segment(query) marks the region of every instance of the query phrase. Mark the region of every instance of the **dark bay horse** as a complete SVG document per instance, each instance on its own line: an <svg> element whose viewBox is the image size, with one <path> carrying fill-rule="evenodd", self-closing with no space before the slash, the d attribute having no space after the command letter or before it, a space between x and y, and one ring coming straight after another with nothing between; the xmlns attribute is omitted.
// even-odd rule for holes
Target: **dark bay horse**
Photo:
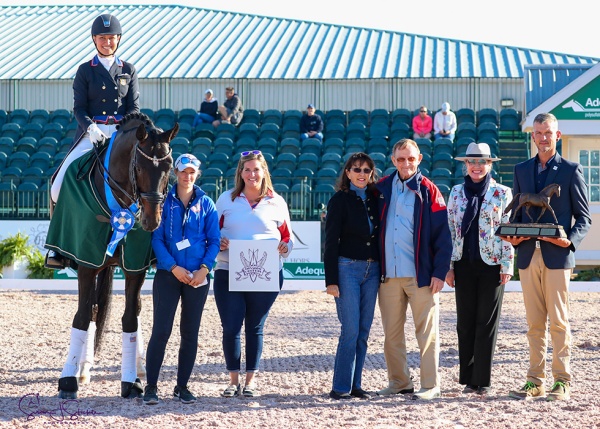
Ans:
<svg viewBox="0 0 600 429"><path fill-rule="evenodd" d="M156 127L146 115L137 113L124 116L107 150L97 152L86 161L93 164L87 175L88 181L94 183L96 192L104 205L110 207L111 216L96 215L96 219L91 219L91 230L82 232L87 236L92 235L105 222L116 221L110 224L115 232L121 224L134 223L142 228L133 228L144 236L142 253L151 255L149 234L161 225L162 205L167 191L169 175L173 161L169 143L180 129L177 123L172 130L164 131ZM101 343L102 335L110 305L114 266L121 266L125 275L125 309L122 320L121 396L128 398L141 397L143 392L140 378L146 374L143 364L143 345L138 319L141 308L140 291L145 278L146 266L136 271L129 271L125 264L126 246L134 246L133 230L128 232L111 253L107 248L108 243L98 239L102 263L95 266L83 263L76 255L60 252L65 256L75 260L78 264L78 287L79 293L78 308L73 320L68 357L59 380L59 398L76 399L80 383L89 383L91 366ZM77 216L85 215L64 211L63 217L72 215L71 225L79 226L82 222ZM111 198L106 203L109 191L113 195L111 208ZM53 221L61 203L59 198ZM124 210L114 209L115 202ZM131 216L128 222L125 211Z"/></svg>
<svg viewBox="0 0 600 429"><path fill-rule="evenodd" d="M557 184L550 184L537 194L529 193L519 193L515 195L510 203L506 208L504 212L505 214L509 212L518 201L518 204L512 212L510 219L510 223L513 221L519 209L525 206L526 214L533 223L533 218L530 213L530 207L540 207L541 211L535 222L537 223L542 216L548 209L554 218L556 224L558 224L557 218L552 208L549 203L551 198L555 195L560 196L560 186Z"/></svg>

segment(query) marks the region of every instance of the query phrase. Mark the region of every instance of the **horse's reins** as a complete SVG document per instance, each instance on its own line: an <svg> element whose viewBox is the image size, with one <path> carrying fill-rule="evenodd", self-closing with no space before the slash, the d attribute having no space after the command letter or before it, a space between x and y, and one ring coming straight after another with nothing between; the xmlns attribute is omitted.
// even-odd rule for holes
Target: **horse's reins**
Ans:
<svg viewBox="0 0 600 429"><path fill-rule="evenodd" d="M163 158L150 157L143 152L139 146L139 139L131 150L133 151L132 160L129 165L129 174L133 189L133 196L128 193L111 175L109 171L105 168L103 163L100 158L100 153L97 146L93 145L96 161L99 167L103 181L108 185L111 190L115 191L117 190L124 194L132 203L136 203L140 197L151 203L155 203L159 204L163 202L166 194L167 190L162 194L155 192L137 193L137 183L135 175L135 168L137 164L137 152L141 153L144 157L153 162L156 167L159 162L166 160L172 153L172 149L169 145L169 150ZM130 206L124 202L119 196L115 196L124 207ZM135 217L140 216L139 211Z"/></svg>

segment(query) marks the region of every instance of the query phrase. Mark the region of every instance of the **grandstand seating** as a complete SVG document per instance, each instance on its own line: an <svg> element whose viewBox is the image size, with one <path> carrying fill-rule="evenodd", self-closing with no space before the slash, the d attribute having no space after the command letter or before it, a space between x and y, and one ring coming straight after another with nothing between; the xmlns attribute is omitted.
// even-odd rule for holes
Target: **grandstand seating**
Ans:
<svg viewBox="0 0 600 429"><path fill-rule="evenodd" d="M298 157L297 164L297 168L307 168L317 172L319 165L319 157L317 154L309 152L304 152Z"/></svg>
<svg viewBox="0 0 600 429"><path fill-rule="evenodd" d="M300 147L302 154L307 153L312 153L320 157L322 150L322 144L320 140L315 138L309 138L302 141Z"/></svg>
<svg viewBox="0 0 600 429"><path fill-rule="evenodd" d="M297 161L297 156L293 153L288 152L284 153L280 153L276 158L276 164L275 164L277 168L286 168L291 172L296 169Z"/></svg>
<svg viewBox="0 0 600 429"><path fill-rule="evenodd" d="M242 124L249 123L250 123L254 124L258 126L260 123L261 119L261 115L259 111L254 109L245 109L243 115Z"/></svg>
<svg viewBox="0 0 600 429"><path fill-rule="evenodd" d="M70 111L66 109L58 109L51 112L48 123L59 123L64 129L72 120L72 115Z"/></svg>
<svg viewBox="0 0 600 429"><path fill-rule="evenodd" d="M478 128L482 123L490 122L497 126L499 121L498 118L499 118L497 110L493 108L486 108L480 109L477 113L477 124Z"/></svg>
<svg viewBox="0 0 600 429"><path fill-rule="evenodd" d="M385 109L375 109L371 111L370 116L370 126L378 124L377 125L381 124L384 125L389 126L390 119L389 116L389 112Z"/></svg>
<svg viewBox="0 0 600 429"><path fill-rule="evenodd" d="M455 113L457 120L457 124L460 125L464 123L468 123L475 124L476 119L476 115L474 110L470 108L462 108L455 112Z"/></svg>
<svg viewBox="0 0 600 429"><path fill-rule="evenodd" d="M266 112L263 116L256 110L248 109L239 127L222 123L217 129L210 124L202 124L192 129L190 125L196 113L192 108L175 112L170 109L145 110L149 116L165 124L170 117L179 123L180 131L171 143L175 156L185 152L192 152L202 161L203 175L199 180L206 191L215 195L232 186L241 152L258 149L262 151L272 173L274 186L291 202L292 187L303 182L303 177L308 177L305 188L314 190L305 205L311 216L318 216L317 204L326 204L332 194L345 160L357 151L366 151L374 159L378 174L386 175L396 171L389 156L392 145L402 138L413 136L409 125L414 113L407 109L397 109L391 113L384 109L345 111L333 109L322 115L325 123L324 142L312 138L299 143L299 122L303 112L293 109L283 112ZM494 154L504 159L491 174L510 186L513 165L526 156L527 146L526 135L519 132L521 114L513 109L482 109L478 112L465 108L456 112L460 123L455 143L436 140L416 139L423 157L420 167L422 172L432 178L444 193L454 184L463 182L462 163L452 157L463 155L472 141L486 141ZM58 110L51 112L30 112L27 123L19 119L21 124L9 122L11 117L20 118L27 116L21 112L7 113L0 110L0 168L2 179L15 184L32 183L38 184L40 196L47 187L47 177L55 171L72 145L77 124L69 110ZM5 216L6 209L0 207L0 217ZM42 214L41 199L36 213ZM473 126L476 118L478 127Z"/></svg>
<svg viewBox="0 0 600 429"><path fill-rule="evenodd" d="M520 131L520 126L521 118L519 112L513 108L505 108L500 111L500 116L499 127L501 131Z"/></svg>
<svg viewBox="0 0 600 429"><path fill-rule="evenodd" d="M392 127L397 124L402 123L406 124L410 128L412 125L412 120L413 116L412 112L408 109L404 108L398 108L393 111L391 115L391 119Z"/></svg>
<svg viewBox="0 0 600 429"><path fill-rule="evenodd" d="M36 109L31 112L29 120L29 123L39 124L43 126L44 125L48 122L50 117L50 113L45 109Z"/></svg>
<svg viewBox="0 0 600 429"><path fill-rule="evenodd" d="M168 108L162 108L155 112L154 117L154 122L156 126L165 130L170 129L174 126L176 119L176 114L172 109Z"/></svg>
<svg viewBox="0 0 600 429"><path fill-rule="evenodd" d="M23 126L29 122L30 117L30 113L28 110L24 109L14 109L9 115L7 121L7 123L15 123L22 127Z"/></svg>
<svg viewBox="0 0 600 429"><path fill-rule="evenodd" d="M40 139L42 137L42 133L43 127L41 124L37 123L28 123L24 125L23 126L21 130L21 137L30 137L35 139L36 140Z"/></svg>
<svg viewBox="0 0 600 429"><path fill-rule="evenodd" d="M351 111L350 111L348 115L348 120L349 124L347 125L350 125L354 123L358 123L362 124L365 128L369 125L369 114L366 110L362 109L355 109Z"/></svg>
<svg viewBox="0 0 600 429"><path fill-rule="evenodd" d="M298 139L290 138L286 138L281 141L279 149L279 153L292 153L297 157L300 153L300 143ZM259 143L259 149L260 147L260 141Z"/></svg>
<svg viewBox="0 0 600 429"><path fill-rule="evenodd" d="M191 108L185 108L181 110L180 110L177 117L177 121L180 125L184 123L189 125L192 126L197 114L196 110Z"/></svg>
<svg viewBox="0 0 600 429"><path fill-rule="evenodd" d="M263 125L266 124L275 124L279 129L282 125L283 120L283 116L282 112L276 109L269 109L265 111L264 111L262 116L262 120L261 121Z"/></svg>
<svg viewBox="0 0 600 429"><path fill-rule="evenodd" d="M326 112L324 119L326 125L336 124L340 124L346 126L347 122L346 114L344 111L337 109L333 109Z"/></svg>
<svg viewBox="0 0 600 429"><path fill-rule="evenodd" d="M21 136L21 125L20 125L16 123L8 122L10 123L7 123L2 126L1 133L0 137L7 137L11 138L15 141L17 141Z"/></svg>

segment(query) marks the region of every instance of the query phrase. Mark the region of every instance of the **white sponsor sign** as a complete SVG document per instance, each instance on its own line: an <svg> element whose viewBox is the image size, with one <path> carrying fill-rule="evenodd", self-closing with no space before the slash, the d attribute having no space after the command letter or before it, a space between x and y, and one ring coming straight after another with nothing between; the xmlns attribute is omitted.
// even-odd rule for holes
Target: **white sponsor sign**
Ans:
<svg viewBox="0 0 600 429"><path fill-rule="evenodd" d="M265 292L275 292L279 291L279 253L277 249L279 242L278 240L230 240L229 249L229 290L234 291Z"/></svg>
<svg viewBox="0 0 600 429"><path fill-rule="evenodd" d="M297 221L291 223L293 235L294 235L294 244L293 249L289 257L284 260L286 262L296 262L300 263L313 262L322 262L321 251L321 222L317 221Z"/></svg>

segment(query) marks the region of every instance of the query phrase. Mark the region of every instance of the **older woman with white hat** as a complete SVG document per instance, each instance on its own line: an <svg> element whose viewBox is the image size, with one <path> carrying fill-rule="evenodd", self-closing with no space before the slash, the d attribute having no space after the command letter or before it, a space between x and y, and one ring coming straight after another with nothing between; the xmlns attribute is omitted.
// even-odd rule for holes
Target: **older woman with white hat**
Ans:
<svg viewBox="0 0 600 429"><path fill-rule="evenodd" d="M451 191L448 204L448 218L453 244L451 266L446 278L446 283L455 289L459 356L459 383L465 385L463 393L488 394L491 389L491 370L505 285L513 274L514 249L494 233L500 223L507 223L509 215L503 212L512 199L511 189L498 183L491 177L492 163L501 159L492 156L489 145L485 143L470 143L465 156L454 158L465 163L466 173L464 183L454 186Z"/></svg>

